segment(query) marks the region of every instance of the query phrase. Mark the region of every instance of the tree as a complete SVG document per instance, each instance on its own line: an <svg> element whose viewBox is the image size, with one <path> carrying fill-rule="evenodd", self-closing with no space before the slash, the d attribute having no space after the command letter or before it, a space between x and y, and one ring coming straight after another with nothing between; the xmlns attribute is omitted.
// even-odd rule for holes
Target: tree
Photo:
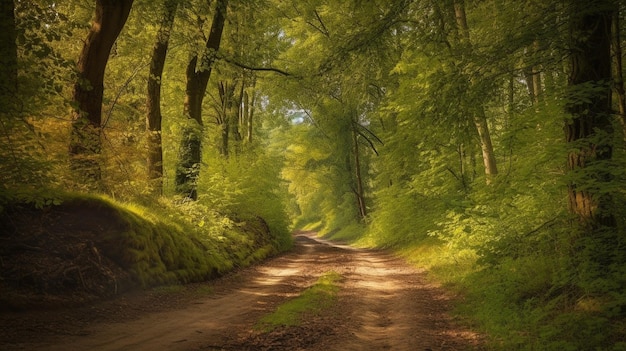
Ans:
<svg viewBox="0 0 626 351"><path fill-rule="evenodd" d="M11 106L16 98L17 90L18 64L16 38L15 10L13 1L6 0L1 2L0 7L0 45L2 52L0 56L0 67L2 67L0 71L0 102L2 106ZM5 108L2 112L7 112Z"/></svg>
<svg viewBox="0 0 626 351"><path fill-rule="evenodd" d="M352 153L353 159L354 179L355 186L353 190L355 194L357 203L357 207L360 219L364 221L367 216L367 207L365 201L365 192L363 183L362 166L360 146L360 138L364 138L367 139L367 136L359 129L363 128L355 117L352 121L352 142L353 148ZM371 144L373 149L373 144Z"/></svg>
<svg viewBox="0 0 626 351"><path fill-rule="evenodd" d="M162 76L168 49L170 36L179 0L165 0L163 16L157 34L157 38L153 48L150 65L150 73L148 78L147 91L147 97L146 130L148 134L148 148L147 167L148 179L154 182L155 193L162 194L163 161L163 157L161 128L162 124L161 101L161 94Z"/></svg>
<svg viewBox="0 0 626 351"><path fill-rule="evenodd" d="M479 136L481 147L486 178L488 184L498 173L496 161L486 116L483 106L479 103L474 109L476 111L467 111L473 115L473 119ZM461 34L461 43L465 45L465 50L472 50L469 30L465 10L464 0L454 0L454 9L457 25ZM533 74L533 80L536 84L538 78L538 74ZM534 96L538 96L538 91L536 91Z"/></svg>
<svg viewBox="0 0 626 351"><path fill-rule="evenodd" d="M237 138L238 130L232 127L238 122L237 116L234 111L236 106L240 106L240 102L236 100L235 93L237 81L222 80L218 82L218 100L214 107L215 113L215 122L218 127L220 136L220 140L218 148L220 155L228 159L229 155L229 147L231 135Z"/></svg>
<svg viewBox="0 0 626 351"><path fill-rule="evenodd" d="M613 73L613 82L620 120L622 125L623 133L626 137L626 92L624 86L623 73L622 46L620 29L620 14L621 10L618 5L613 12L611 32L612 30L612 41L611 45L612 51Z"/></svg>
<svg viewBox="0 0 626 351"><path fill-rule="evenodd" d="M570 211L577 216L584 228L594 230L604 227L613 227L617 224L611 208L612 199L607 185L612 179L608 164L612 158L613 148L611 140L613 134L611 96L611 36L612 2L607 0L598 0L591 4L583 0L573 0L570 5L570 38L571 42L569 87L571 96L565 110L572 116L565 126L566 140L572 151L568 154L567 169L576 178L568 184L569 204Z"/></svg>
<svg viewBox="0 0 626 351"><path fill-rule="evenodd" d="M191 199L197 199L197 191L195 184L199 174L199 169L201 162L201 144L203 123L202 114L203 101L207 86L221 41L227 12L228 0L217 0L209 36L206 41L205 49L200 57L197 53L193 55L186 68L186 87L183 113L187 117L189 125L184 128L179 163L176 172L176 186L177 192L186 196Z"/></svg>
<svg viewBox="0 0 626 351"><path fill-rule="evenodd" d="M95 16L91 27L78 60L77 69L78 79L74 85L72 99L73 103L72 122L69 148L71 169L77 179L92 188L97 188L101 178L101 170L98 158L101 152L102 110L104 74L111 50L129 15L134 0L96 0Z"/></svg>

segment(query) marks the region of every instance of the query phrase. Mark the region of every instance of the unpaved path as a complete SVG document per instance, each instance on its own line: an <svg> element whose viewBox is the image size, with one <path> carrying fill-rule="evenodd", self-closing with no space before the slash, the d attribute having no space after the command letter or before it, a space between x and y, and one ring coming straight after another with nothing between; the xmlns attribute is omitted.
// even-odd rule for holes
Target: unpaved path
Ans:
<svg viewBox="0 0 626 351"><path fill-rule="evenodd" d="M423 272L417 271L396 258L381 252L357 249L336 245L314 238L313 233L296 234L296 244L293 251L260 265L209 283L192 285L181 289L162 289L127 296L93 306L71 310L6 314L0 316L0 350L205 350L412 350L465 350L480 349L480 342L476 334L455 324L449 315L449 298L443 290L425 281ZM342 276L338 301L331 308L310 317L300 326L279 328L269 333L263 333L252 328L260 318L313 284L321 275L334 270Z"/></svg>

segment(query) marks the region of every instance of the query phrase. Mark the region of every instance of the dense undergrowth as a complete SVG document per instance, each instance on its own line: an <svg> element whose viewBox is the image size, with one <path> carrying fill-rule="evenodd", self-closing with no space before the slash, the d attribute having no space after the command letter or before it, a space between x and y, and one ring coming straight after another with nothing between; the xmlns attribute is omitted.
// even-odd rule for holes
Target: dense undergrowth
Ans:
<svg viewBox="0 0 626 351"><path fill-rule="evenodd" d="M130 289L202 281L221 275L238 267L246 266L287 249L290 244L290 235L285 231L272 231L264 219L255 215L227 216L196 202L176 203L162 197L149 206L118 202L107 197L72 193L63 193L50 200L43 200L36 206L32 203L5 203L0 218L3 269L0 287L3 307L13 309L73 304L116 295Z"/></svg>

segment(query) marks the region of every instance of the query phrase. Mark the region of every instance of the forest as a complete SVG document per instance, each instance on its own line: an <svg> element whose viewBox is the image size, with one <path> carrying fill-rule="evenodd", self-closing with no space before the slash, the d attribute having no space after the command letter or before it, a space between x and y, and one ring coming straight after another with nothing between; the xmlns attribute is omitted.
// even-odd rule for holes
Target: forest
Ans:
<svg viewBox="0 0 626 351"><path fill-rule="evenodd" d="M290 249L293 229L315 230L322 236L360 246L390 250L429 272L429 277L462 296L454 310L463 322L485 334L492 350L626 350L626 94L624 86L625 4L622 0L130 0L3 0L0 10L0 235L0 301L18 303L24 283L11 257L15 249L36 246L32 236L15 237L19 225L31 232L59 225L58 212L81 213L74 220L131 272L119 289L175 282L201 281ZM93 266L103 282L81 281L85 291L110 284L112 271ZM28 283L39 288L69 289L69 283L51 288L43 274ZM98 225L126 229L98 232ZM92 250L99 260L106 250Z"/></svg>

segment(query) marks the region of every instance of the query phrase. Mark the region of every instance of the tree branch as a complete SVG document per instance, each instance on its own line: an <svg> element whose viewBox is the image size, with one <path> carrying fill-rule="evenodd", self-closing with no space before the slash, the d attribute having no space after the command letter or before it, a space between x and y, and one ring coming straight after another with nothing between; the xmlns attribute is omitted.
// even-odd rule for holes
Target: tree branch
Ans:
<svg viewBox="0 0 626 351"><path fill-rule="evenodd" d="M270 67L257 67L245 64L237 61L231 58L218 54L216 57L232 65L245 69L253 71L267 71L276 73L280 74L284 76L292 76L294 75L278 68Z"/></svg>
<svg viewBox="0 0 626 351"><path fill-rule="evenodd" d="M354 124L364 130L370 135L379 143L384 146L384 142L373 132L366 127L362 125L359 123L353 121Z"/></svg>
<svg viewBox="0 0 626 351"><path fill-rule="evenodd" d="M355 131L366 140L370 147L375 153L378 157L379 155L379 154L374 144L365 134L358 130Z"/></svg>

